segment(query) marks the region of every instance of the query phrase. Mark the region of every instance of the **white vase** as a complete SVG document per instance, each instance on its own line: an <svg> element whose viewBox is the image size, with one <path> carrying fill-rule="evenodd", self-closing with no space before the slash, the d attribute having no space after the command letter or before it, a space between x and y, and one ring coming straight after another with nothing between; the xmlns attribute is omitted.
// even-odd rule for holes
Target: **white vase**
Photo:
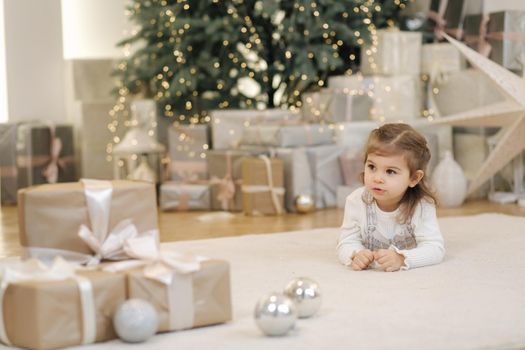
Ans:
<svg viewBox="0 0 525 350"><path fill-rule="evenodd" d="M442 207L453 207L461 205L466 198L467 190L467 180L461 167L454 159L451 152L447 151L442 159L436 167L432 175L432 183L438 197L439 203Z"/></svg>

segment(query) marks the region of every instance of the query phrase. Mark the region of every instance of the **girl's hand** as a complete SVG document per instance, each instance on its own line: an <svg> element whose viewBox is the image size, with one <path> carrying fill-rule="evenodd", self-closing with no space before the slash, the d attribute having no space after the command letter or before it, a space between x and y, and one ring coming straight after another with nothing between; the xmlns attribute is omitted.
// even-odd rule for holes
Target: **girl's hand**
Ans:
<svg viewBox="0 0 525 350"><path fill-rule="evenodd" d="M357 271L365 269L374 261L374 253L368 249L364 249L356 253L352 260L351 266L353 270Z"/></svg>
<svg viewBox="0 0 525 350"><path fill-rule="evenodd" d="M381 269L387 272L391 272L398 271L404 264L405 257L393 250L387 249L380 249L374 252L373 255L375 260L379 264Z"/></svg>

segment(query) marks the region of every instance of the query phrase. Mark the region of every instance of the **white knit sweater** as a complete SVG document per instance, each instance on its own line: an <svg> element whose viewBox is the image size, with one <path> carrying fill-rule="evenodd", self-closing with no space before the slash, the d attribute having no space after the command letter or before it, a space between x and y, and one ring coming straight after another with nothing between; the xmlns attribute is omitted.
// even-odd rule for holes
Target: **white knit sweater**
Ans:
<svg viewBox="0 0 525 350"><path fill-rule="evenodd" d="M440 263L445 253L443 238L438 225L435 206L423 200L417 206L411 221L414 231L417 247L412 249L400 250L394 246L389 247L405 257L405 265L401 269L408 269ZM350 194L346 200L344 217L340 235L337 246L338 258L342 264L350 265L354 254L360 250L365 249L362 243L367 226L366 205L361 198L365 187L361 187ZM380 210L374 200L374 204L377 214L377 221L376 230L386 238L391 239L405 228L395 220L400 211L386 212Z"/></svg>

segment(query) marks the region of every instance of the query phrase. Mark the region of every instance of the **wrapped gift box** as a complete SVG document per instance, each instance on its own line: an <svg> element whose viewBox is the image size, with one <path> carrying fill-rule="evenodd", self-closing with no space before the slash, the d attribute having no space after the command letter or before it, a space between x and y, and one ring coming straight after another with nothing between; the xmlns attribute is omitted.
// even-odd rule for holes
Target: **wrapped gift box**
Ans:
<svg viewBox="0 0 525 350"><path fill-rule="evenodd" d="M369 96L365 94L354 94L338 89L325 88L315 92L304 93L302 96L302 106L301 110L303 118L306 122L313 123L334 123L352 121L367 120L372 106L372 102Z"/></svg>
<svg viewBox="0 0 525 350"><path fill-rule="evenodd" d="M421 71L423 74L427 74L432 77L437 74L444 74L462 70L465 66L464 60L458 49L451 44L447 43L435 43L431 44L426 44L422 46L422 50Z"/></svg>
<svg viewBox="0 0 525 350"><path fill-rule="evenodd" d="M320 124L302 124L298 125L285 126L267 125L250 126L245 128L242 139L242 144L281 147L294 147L327 144L333 143L333 131L329 126Z"/></svg>
<svg viewBox="0 0 525 350"><path fill-rule="evenodd" d="M242 211L242 196L241 185L242 181L241 164L243 158L252 155L252 151L242 150L213 150L208 153L208 168L210 176L211 209L215 210Z"/></svg>
<svg viewBox="0 0 525 350"><path fill-rule="evenodd" d="M176 210L180 211L193 210L210 210L210 186L207 184L184 184L173 182L166 182L160 185L160 208L164 211Z"/></svg>
<svg viewBox="0 0 525 350"><path fill-rule="evenodd" d="M343 176L344 184L346 186L354 187L358 186L362 183L361 179L361 175L364 171L364 153L362 152L357 153L350 151L346 151L341 155L339 159L342 172Z"/></svg>
<svg viewBox="0 0 525 350"><path fill-rule="evenodd" d="M361 186L338 186L337 191L337 207L344 210L345 206L347 197L355 190Z"/></svg>
<svg viewBox="0 0 525 350"><path fill-rule="evenodd" d="M3 297L3 315L7 337L14 346L30 349L46 350L81 345L84 337L83 311L78 282L74 279L70 278L62 280L26 281L9 284ZM113 315L119 305L126 300L126 279L124 275L97 271L77 273L81 277L86 278L92 287L95 311L94 309L95 342L101 342L116 338L112 320Z"/></svg>
<svg viewBox="0 0 525 350"><path fill-rule="evenodd" d="M433 28L436 33L442 30L457 39L461 39L463 34L463 22L466 15L473 14L478 14L482 12L483 6L483 0L456 0L452 1L442 0L431 0L429 16L432 20L433 24Z"/></svg>
<svg viewBox="0 0 525 350"><path fill-rule="evenodd" d="M229 263L223 260L205 260L200 263L200 270L187 274L173 272L172 283L167 285L155 279L146 277L142 269L134 270L128 273L128 288L129 298L138 298L148 300L157 310L159 317L159 332L171 331L211 325L226 322L232 319Z"/></svg>
<svg viewBox="0 0 525 350"><path fill-rule="evenodd" d="M420 62L422 35L420 32L406 32L395 30L377 30L377 46L365 46L361 51L361 72L366 75L419 75L421 63Z"/></svg>
<svg viewBox="0 0 525 350"><path fill-rule="evenodd" d="M336 126L335 131L335 136L336 144L343 147L345 149L345 153L353 157L364 154L364 148L368 139L370 132L379 126L379 124L372 121L366 122L342 123Z"/></svg>
<svg viewBox="0 0 525 350"><path fill-rule="evenodd" d="M448 116L495 103L504 101L505 97L491 80L481 72L473 69L469 69L461 71L450 73L447 78L434 86L438 92L431 95L436 113L441 116ZM458 98L458 92L461 92L461 98Z"/></svg>
<svg viewBox="0 0 525 350"><path fill-rule="evenodd" d="M525 65L525 11L512 10L491 13L488 28L488 32L487 37L492 49L491 48L490 58L499 64L511 70L520 71L524 69Z"/></svg>
<svg viewBox="0 0 525 350"><path fill-rule="evenodd" d="M175 181L189 182L208 178L206 155L207 150L210 149L209 130L208 125L178 125L169 127L168 136L169 148L171 163L170 167L171 173L171 179Z"/></svg>
<svg viewBox="0 0 525 350"><path fill-rule="evenodd" d="M20 190L18 194L19 234L21 245L27 248L49 248L92 255L92 250L78 235L79 229L82 224L92 229L92 213L89 209L84 185L78 181L74 183L46 184ZM117 224L126 219L130 219L140 233L158 229L155 186L151 183L117 180L113 180L107 190L111 190L111 196L108 213L104 213L105 217L100 220L108 219L108 229L113 230Z"/></svg>
<svg viewBox="0 0 525 350"><path fill-rule="evenodd" d="M11 123L9 124L0 124L0 185L1 187L0 191L1 197L0 204L17 204L18 176L18 171L16 161L17 124Z"/></svg>
<svg viewBox="0 0 525 350"><path fill-rule="evenodd" d="M486 56L488 56L490 52L490 46L487 41L486 34L487 34L489 17L488 14L471 14L464 17L464 42L471 48L481 53Z"/></svg>
<svg viewBox="0 0 525 350"><path fill-rule="evenodd" d="M366 94L372 98L373 103L370 113L369 119L382 122L387 121L404 121L406 122L420 118L422 106L422 85L419 76L411 75L387 76L376 76L364 77L359 74L351 76L336 76L329 78L329 87L338 89L342 89L357 94Z"/></svg>
<svg viewBox="0 0 525 350"><path fill-rule="evenodd" d="M336 199L337 191L337 187L343 184L343 179L339 161L339 157L343 151L342 147L335 145L327 145L325 146L311 147L306 150L313 180L315 204L317 208L335 207L337 203Z"/></svg>
<svg viewBox="0 0 525 350"><path fill-rule="evenodd" d="M284 171L283 160L276 158L269 158L264 155L259 157L253 157L245 158L242 162L242 180L243 202L243 210L246 215L279 215L284 213Z"/></svg>
<svg viewBox="0 0 525 350"><path fill-rule="evenodd" d="M58 125L35 123L25 123L19 125L17 129L17 152L18 184L19 188L27 187L32 185L59 182L65 182L76 181L76 172L74 159L73 126L65 125ZM54 166L58 171L58 177L54 179L50 172Z"/></svg>
<svg viewBox="0 0 525 350"><path fill-rule="evenodd" d="M295 204L295 200L297 197L302 195L314 197L314 184L309 162L308 157L306 152L307 148L301 148L279 148L275 150L276 156L283 161L284 169L285 193L285 203L286 209L290 212L296 212Z"/></svg>
<svg viewBox="0 0 525 350"><path fill-rule="evenodd" d="M227 149L238 148L245 128L251 125L266 125L270 124L277 125L285 125L296 124L300 122L300 114L286 110L278 109L271 109L267 110L217 110L211 112L211 125L213 149Z"/></svg>

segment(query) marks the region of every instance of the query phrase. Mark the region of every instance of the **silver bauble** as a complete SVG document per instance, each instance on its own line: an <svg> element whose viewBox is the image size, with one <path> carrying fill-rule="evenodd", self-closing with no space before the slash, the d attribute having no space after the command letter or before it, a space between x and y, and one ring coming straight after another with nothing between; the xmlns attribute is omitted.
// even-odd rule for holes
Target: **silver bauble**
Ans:
<svg viewBox="0 0 525 350"><path fill-rule="evenodd" d="M312 196L308 194L303 194L297 196L294 201L295 209L296 209L298 213L307 213L312 212L315 208L315 202Z"/></svg>
<svg viewBox="0 0 525 350"><path fill-rule="evenodd" d="M159 320L157 312L153 306L147 301L140 299L129 299L119 306L113 318L113 324L116 332L120 339L127 342L133 342L133 343L146 341L157 332Z"/></svg>
<svg viewBox="0 0 525 350"><path fill-rule="evenodd" d="M307 277L300 277L294 279L288 283L284 290L284 294L293 300L297 306L299 318L306 318L312 316L319 310L321 303L321 292L318 283Z"/></svg>
<svg viewBox="0 0 525 350"><path fill-rule="evenodd" d="M256 324L264 334L271 336L279 336L284 335L290 331L294 327L297 317L297 310L293 301L286 296L280 293L273 293L260 299L256 305L254 312L254 316Z"/></svg>

